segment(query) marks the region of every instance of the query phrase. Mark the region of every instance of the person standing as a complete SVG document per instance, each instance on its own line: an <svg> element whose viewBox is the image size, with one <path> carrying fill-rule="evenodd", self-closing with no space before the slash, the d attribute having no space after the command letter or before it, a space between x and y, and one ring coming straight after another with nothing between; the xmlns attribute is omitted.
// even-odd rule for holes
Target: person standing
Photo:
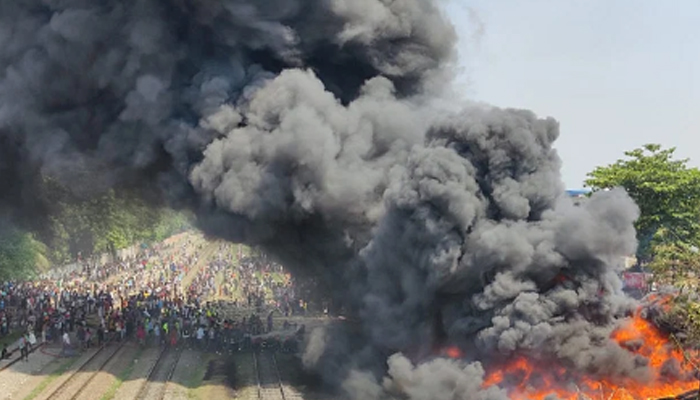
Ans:
<svg viewBox="0 0 700 400"><path fill-rule="evenodd" d="M89 327L86 327L85 332L85 349L86 349L90 348L91 344L92 337L92 333Z"/></svg>
<svg viewBox="0 0 700 400"><path fill-rule="evenodd" d="M69 335L67 331L63 333L62 338L63 352L64 356L68 356L72 353L70 353L71 349L70 346L71 344Z"/></svg>
<svg viewBox="0 0 700 400"><path fill-rule="evenodd" d="M79 325L76 333L76 337L79 344L82 349L86 349L88 347L85 345L86 337L86 332L83 326Z"/></svg>
<svg viewBox="0 0 700 400"><path fill-rule="evenodd" d="M197 347L202 350L204 349L204 345L203 345L205 334L203 325L200 325L197 330L196 333Z"/></svg>
<svg viewBox="0 0 700 400"><path fill-rule="evenodd" d="M24 335L20 337L18 344L18 346L20 350L20 359L23 359L25 362L28 361L28 346L26 338L26 336Z"/></svg>
<svg viewBox="0 0 700 400"><path fill-rule="evenodd" d="M27 340L29 344L32 348L37 344L37 340L33 330L30 330L27 335Z"/></svg>
<svg viewBox="0 0 700 400"><path fill-rule="evenodd" d="M270 312L267 317L267 331L268 333L272 332L273 328L273 311L270 311Z"/></svg>

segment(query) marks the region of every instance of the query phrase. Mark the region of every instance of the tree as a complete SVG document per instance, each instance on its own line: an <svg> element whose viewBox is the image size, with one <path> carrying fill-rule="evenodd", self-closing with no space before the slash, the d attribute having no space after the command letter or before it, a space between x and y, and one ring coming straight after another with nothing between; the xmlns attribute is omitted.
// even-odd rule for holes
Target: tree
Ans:
<svg viewBox="0 0 700 400"><path fill-rule="evenodd" d="M0 280L13 279L19 279L31 277L37 272L48 267L48 262L45 255L46 249L44 245L34 239L31 234L16 229L6 228L0 231Z"/></svg>
<svg viewBox="0 0 700 400"><path fill-rule="evenodd" d="M596 168L585 183L595 191L615 187L624 187L639 207L641 214L636 224L639 246L637 255L655 275L654 279L658 284L670 285L678 290L674 296L664 299L663 313L658 321L665 327L679 333L687 344L700 345L700 304L697 292L700 280L700 171L687 165L688 159L674 159L675 148L663 149L659 145L649 144L624 154L628 157L611 165Z"/></svg>
<svg viewBox="0 0 700 400"><path fill-rule="evenodd" d="M696 348L700 347L700 303L697 290L700 282L700 253L697 247L687 245L681 242L660 244L654 247L654 255L648 267L655 273L655 281L660 284L671 285L677 290L673 296L663 298L663 313L659 315L657 321L664 327L674 333L681 333L676 338L683 344Z"/></svg>
<svg viewBox="0 0 700 400"><path fill-rule="evenodd" d="M595 168L588 176L585 185L595 191L619 187L624 188L640 208L641 215L636 223L637 235L640 244L637 256L642 260L650 260L654 252L653 247L675 243L681 243L686 246L700 246L700 169L688 167L688 159L674 159L675 148L663 149L659 144L648 144L636 149L625 153L626 159L619 160L613 164Z"/></svg>
<svg viewBox="0 0 700 400"><path fill-rule="evenodd" d="M191 216L185 213L172 210L157 204L149 204L140 196L127 188L110 189L103 193L86 197L75 196L69 189L52 179L46 177L45 181L47 202L52 203L52 213L50 217L50 229L41 237L49 247L52 261L58 264L69 262L79 253L86 257L101 253L113 253L118 250L137 244L161 241L169 236L190 226Z"/></svg>
<svg viewBox="0 0 700 400"><path fill-rule="evenodd" d="M654 247L654 255L648 266L656 275L655 280L660 283L674 286L682 293L689 289L694 290L697 286L700 269L700 255L697 247L687 245L681 242L667 243L660 244Z"/></svg>

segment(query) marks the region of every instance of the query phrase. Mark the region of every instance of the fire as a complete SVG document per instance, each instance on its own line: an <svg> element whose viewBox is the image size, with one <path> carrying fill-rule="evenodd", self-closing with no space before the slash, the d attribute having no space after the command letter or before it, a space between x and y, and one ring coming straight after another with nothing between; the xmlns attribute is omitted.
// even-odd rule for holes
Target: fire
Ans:
<svg viewBox="0 0 700 400"><path fill-rule="evenodd" d="M643 356L649 360L649 367L652 373L652 379L642 382L629 378L622 380L617 380L575 376L564 368L549 365L543 366L524 357L513 358L508 364L488 373L483 384L486 387L497 385L508 389L510 398L514 400L545 400L546 396L554 395L563 400L578 400L582 399L599 400L643 400L677 396L683 393L698 389L698 381L694 378L694 368L686 359L683 354L657 327L637 313L612 334L611 338L629 351ZM672 377L664 375L663 369L671 363L675 364L679 373Z"/></svg>
<svg viewBox="0 0 700 400"><path fill-rule="evenodd" d="M449 358L458 359L463 357L463 354L460 348L455 346L449 346L451 347L447 347L444 351L444 355Z"/></svg>

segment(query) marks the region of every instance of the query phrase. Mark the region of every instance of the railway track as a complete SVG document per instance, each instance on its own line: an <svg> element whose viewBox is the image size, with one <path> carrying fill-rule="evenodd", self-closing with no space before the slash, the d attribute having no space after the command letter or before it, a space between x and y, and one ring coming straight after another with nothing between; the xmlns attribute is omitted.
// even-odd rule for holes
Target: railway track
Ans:
<svg viewBox="0 0 700 400"><path fill-rule="evenodd" d="M303 400L303 397L297 392L283 383L279 371L275 355L273 352L259 352L253 351L253 363L257 380L258 392L258 400Z"/></svg>
<svg viewBox="0 0 700 400"><path fill-rule="evenodd" d="M145 381L134 398L138 400L162 400L166 398L168 383L171 381L183 349L168 349L164 348L160 352L156 361L149 371Z"/></svg>
<svg viewBox="0 0 700 400"><path fill-rule="evenodd" d="M19 346L9 351L10 355L16 354L18 356L16 357L0 367L0 372L4 371L8 369L15 364L16 364L22 360L20 353ZM44 345L42 342L31 347L28 354L31 354L40 349Z"/></svg>
<svg viewBox="0 0 700 400"><path fill-rule="evenodd" d="M77 399L80 395L103 369L125 345L126 341L120 343L114 348L110 348L109 343L103 345L80 366L70 374L68 378L52 390L45 394L41 394L39 398L55 400L56 399Z"/></svg>

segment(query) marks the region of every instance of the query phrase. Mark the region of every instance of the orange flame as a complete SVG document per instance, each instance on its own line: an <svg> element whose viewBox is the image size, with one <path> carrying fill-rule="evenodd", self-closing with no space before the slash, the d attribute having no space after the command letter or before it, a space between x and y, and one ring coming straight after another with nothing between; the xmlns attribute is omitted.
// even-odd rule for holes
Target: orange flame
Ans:
<svg viewBox="0 0 700 400"><path fill-rule="evenodd" d="M455 359L459 359L463 357L463 354L460 348L455 346L449 346L451 347L447 347L444 351L444 355L449 358Z"/></svg>
<svg viewBox="0 0 700 400"><path fill-rule="evenodd" d="M611 338L629 351L647 358L649 362L648 366L651 372L651 378L643 382L629 378L620 380L609 378L602 379L591 377L574 377L562 367L541 366L523 357L517 357L497 370L489 371L482 386L486 387L497 385L508 389L511 400L543 400L550 395L555 395L563 400L596 399L607 400L643 400L677 396L683 393L698 389L698 381L694 377L694 368L686 359L682 351L675 347L657 327L637 313L612 334ZM672 362L680 373L673 377L665 376L662 368Z"/></svg>

